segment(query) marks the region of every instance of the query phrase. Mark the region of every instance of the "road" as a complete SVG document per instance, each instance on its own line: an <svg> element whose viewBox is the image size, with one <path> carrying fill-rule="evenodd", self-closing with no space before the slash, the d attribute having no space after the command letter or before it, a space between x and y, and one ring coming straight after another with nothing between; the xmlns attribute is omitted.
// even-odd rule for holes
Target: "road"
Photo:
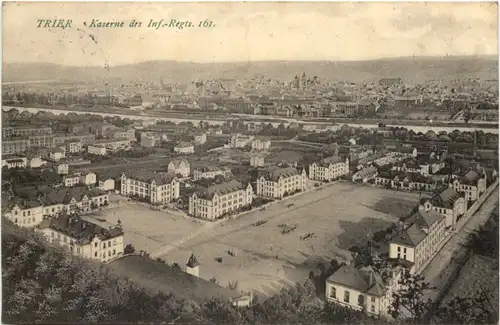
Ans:
<svg viewBox="0 0 500 325"><path fill-rule="evenodd" d="M466 240L468 235L482 225L484 225L495 208L499 200L499 190L497 187L490 195L479 209L447 243L443 247L441 250L432 261L425 269L422 273L425 279L425 281L430 283L431 287L439 287L443 279L443 275L453 256L461 249L462 245ZM435 298L439 290L431 290L424 296L425 300Z"/></svg>

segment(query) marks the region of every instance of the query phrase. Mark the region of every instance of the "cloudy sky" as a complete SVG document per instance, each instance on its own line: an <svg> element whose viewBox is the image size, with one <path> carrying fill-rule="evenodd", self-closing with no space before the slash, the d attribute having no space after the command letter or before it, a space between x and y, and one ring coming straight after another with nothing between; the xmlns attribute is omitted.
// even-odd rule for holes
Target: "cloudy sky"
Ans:
<svg viewBox="0 0 500 325"><path fill-rule="evenodd" d="M498 40L497 6L492 3L175 3L3 3L3 62L47 62L74 65L102 65L104 61L111 66L150 60L171 60L203 62L278 60L362 60L386 57L464 55L497 55ZM181 30L173 28L152 29L144 27L138 28L87 28L82 24L93 19L104 21L124 21L126 26L134 19L146 24L150 20L189 20L197 25L200 20L211 19L216 25L212 28L189 28ZM37 19L73 19L73 28L64 29L50 28L37 28Z"/></svg>

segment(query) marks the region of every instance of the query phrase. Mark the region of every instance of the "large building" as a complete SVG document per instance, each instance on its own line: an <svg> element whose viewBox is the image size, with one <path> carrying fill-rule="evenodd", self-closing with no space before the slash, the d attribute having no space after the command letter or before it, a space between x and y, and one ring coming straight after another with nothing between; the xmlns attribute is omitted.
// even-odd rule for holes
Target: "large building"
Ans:
<svg viewBox="0 0 500 325"><path fill-rule="evenodd" d="M420 203L420 208L422 208L426 211L433 210L439 213L445 217L446 221L446 227L454 229L457 221L460 217L464 215L467 209L467 203L463 194L457 193L453 188L449 187L429 199L422 199Z"/></svg>
<svg viewBox="0 0 500 325"><path fill-rule="evenodd" d="M37 135L32 135L28 137L30 147L44 147L51 148L55 146L56 145L55 136L52 134L35 134Z"/></svg>
<svg viewBox="0 0 500 325"><path fill-rule="evenodd" d="M180 189L179 183L174 174L166 173L158 173L146 171L130 171L121 175L121 194L124 196L137 196L148 199L151 204L157 204L170 202L178 198Z"/></svg>
<svg viewBox="0 0 500 325"><path fill-rule="evenodd" d="M30 147L30 143L28 139L20 138L15 139L3 140L2 141L2 155L9 155L23 153Z"/></svg>
<svg viewBox="0 0 500 325"><path fill-rule="evenodd" d="M250 183L245 186L245 185L235 180L215 185L199 190L192 194L189 198L189 214L193 216L205 219L213 220L226 214L236 212L243 208L252 204L253 198L253 190Z"/></svg>
<svg viewBox="0 0 500 325"><path fill-rule="evenodd" d="M5 216L17 225L25 227L32 227L38 225L42 220L44 216L55 216L64 213L71 213L83 211L90 211L100 206L107 205L109 201L108 194L96 188L75 187L77 188L59 188L55 189L51 188L47 190L29 194L22 197L12 199L4 202L6 209Z"/></svg>
<svg viewBox="0 0 500 325"><path fill-rule="evenodd" d="M339 269L332 274L326 281L326 297L327 301L359 311L364 311L369 315L387 317L391 306L393 293L397 290L399 286L398 282L401 277L402 269L383 270L380 274L372 266L355 268L353 265L342 265Z"/></svg>
<svg viewBox="0 0 500 325"><path fill-rule="evenodd" d="M251 146L252 150L261 151L266 151L270 149L271 145L271 141L267 139L254 139L256 140L252 141Z"/></svg>
<svg viewBox="0 0 500 325"><path fill-rule="evenodd" d="M2 168L7 166L7 169L16 168L26 168L28 164L27 163L27 158L23 156L10 156L4 155L2 158Z"/></svg>
<svg viewBox="0 0 500 325"><path fill-rule="evenodd" d="M272 198L281 198L299 191L303 191L306 189L307 181L307 175L304 168L300 173L295 167L289 167L285 168L275 168L262 170L259 174L257 181L257 195Z"/></svg>
<svg viewBox="0 0 500 325"><path fill-rule="evenodd" d="M466 201L476 201L482 193L486 191L486 173L481 174L473 170L471 170L461 177L454 179L452 183L449 184L449 186L459 193L464 193Z"/></svg>
<svg viewBox="0 0 500 325"><path fill-rule="evenodd" d="M91 222L84 220L78 216L70 216L65 214L57 217L49 218L45 219L37 226L36 231L42 233L51 243L60 245L68 249L74 255L103 262L108 262L124 254L124 245L123 230L119 227L104 228Z"/></svg>
<svg viewBox="0 0 500 325"><path fill-rule="evenodd" d="M330 181L338 178L344 175L349 174L349 159L347 158L343 159L343 158L336 156L332 156L334 157L329 157L317 162L313 162L313 163L309 165L309 178L313 180L324 181Z"/></svg>
<svg viewBox="0 0 500 325"><path fill-rule="evenodd" d="M18 126L16 127L2 127L2 136L3 138L7 138L13 136L19 136L26 137L34 135L48 134L52 133L52 131L51 127L42 127L22 126Z"/></svg>
<svg viewBox="0 0 500 325"><path fill-rule="evenodd" d="M418 273L425 267L430 258L437 252L440 245L446 236L446 218L442 215L432 210L427 210L421 208L404 223L411 225L398 234L394 236L391 240L389 248L389 258L394 259L403 260L412 263L411 272Z"/></svg>

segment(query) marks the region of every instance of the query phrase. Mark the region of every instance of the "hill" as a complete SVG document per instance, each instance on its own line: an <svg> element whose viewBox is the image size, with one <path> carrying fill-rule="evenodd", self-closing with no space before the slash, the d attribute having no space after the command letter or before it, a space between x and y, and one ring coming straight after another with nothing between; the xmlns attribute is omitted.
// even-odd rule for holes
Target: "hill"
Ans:
<svg viewBox="0 0 500 325"><path fill-rule="evenodd" d="M291 80L295 75L304 72L308 75L324 78L354 82L363 82L374 81L386 77L400 77L408 83L419 83L430 80L441 79L446 80L475 78L486 79L498 79L498 58L490 56L469 57L419 57L383 59L367 61L276 61L217 63L201 63L170 61L149 61L133 64L113 66L108 69L104 67L81 67L44 63L3 63L3 82L11 82L41 80L65 80L87 82L101 81L105 79L126 82L132 81L139 82L159 82L161 76L165 81L178 82L184 82L202 79L225 78L249 79L262 76L282 80Z"/></svg>

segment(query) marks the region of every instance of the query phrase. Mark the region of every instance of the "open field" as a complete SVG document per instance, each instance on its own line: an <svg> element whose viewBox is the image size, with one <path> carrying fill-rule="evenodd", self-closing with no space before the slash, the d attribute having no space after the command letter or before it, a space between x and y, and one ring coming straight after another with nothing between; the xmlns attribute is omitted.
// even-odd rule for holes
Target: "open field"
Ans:
<svg viewBox="0 0 500 325"><path fill-rule="evenodd" d="M146 204L134 202L129 202L126 198L118 196L110 196L110 203L114 206L89 216L83 217L104 226L115 225L119 219L122 223L125 233L124 237L125 245L131 244L135 247L137 251L144 250L151 252L161 248L167 243L173 242L184 234L194 233L202 227L201 221L171 214L163 211L159 211L151 210ZM97 221L95 218L101 218L106 220L106 222Z"/></svg>
<svg viewBox="0 0 500 325"><path fill-rule="evenodd" d="M387 214L375 211L373 207L378 201L386 197L401 198L408 201L417 199L416 194L389 191L384 189L366 187L342 182L321 189L312 191L275 204L262 211L255 211L236 219L203 225L194 237L187 234L185 240L177 240L173 243L165 242L165 247L151 252L153 257L161 257L169 263L176 262L183 265L194 251L200 262L200 277L207 279L214 277L224 286L230 281L238 281L240 290L256 290L266 294L274 293L285 285L306 279L309 272L316 269L318 263L335 257L344 260L350 259L349 247L353 245L363 245L368 239L368 226L373 231L384 229L397 219ZM283 235L279 226L283 224L292 227L297 226L296 230ZM299 237L309 233L315 234L308 239L302 241ZM260 226L252 225L261 220L268 221ZM222 257L222 262L215 261L216 257ZM235 256L230 256L227 251L235 252ZM292 202L294 206L287 208Z"/></svg>

